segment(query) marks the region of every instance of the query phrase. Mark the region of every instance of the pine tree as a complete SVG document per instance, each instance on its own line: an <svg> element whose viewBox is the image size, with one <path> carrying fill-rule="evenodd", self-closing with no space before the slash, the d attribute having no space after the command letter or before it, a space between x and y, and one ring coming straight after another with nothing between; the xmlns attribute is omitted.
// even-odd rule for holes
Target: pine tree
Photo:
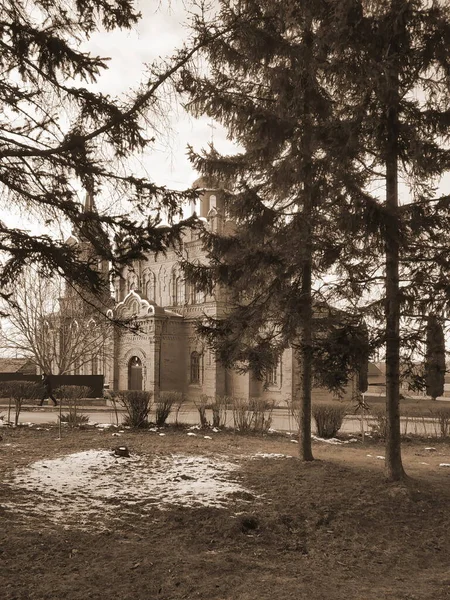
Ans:
<svg viewBox="0 0 450 600"><path fill-rule="evenodd" d="M314 377L331 387L338 388L344 384L353 365L357 323L330 309L321 292L312 285L338 261L343 248L354 243L337 224L345 221L345 198L353 195L346 182L351 179L355 190L362 186L364 174L353 165L356 119L340 119L340 102L330 97L327 75L332 57L327 39L331 16L328 2L319 0L306 3L268 1L222 2L218 22L231 33L208 46L209 74L202 78L192 72L184 72L182 86L189 95L188 107L195 114L205 114L221 122L243 149L238 155L220 156L213 147L202 155L191 152L192 163L204 174L227 182L227 212L236 227L222 235L205 231L203 237L208 252L209 266L185 264L186 275L206 289L221 285L231 290L229 313L202 325L200 329L225 365L249 369L259 378L272 368L285 348L290 345L297 353L302 370L301 385L300 453L303 460L312 460L311 437L311 390ZM341 378L329 377L329 366L338 362ZM336 344L351 350L341 354L337 362ZM198 32L210 28L211 24L197 23Z"/></svg>
<svg viewBox="0 0 450 600"><path fill-rule="evenodd" d="M94 267L80 259L75 246L57 240L51 227L54 220L63 219L93 244L98 255L119 265L148 251L159 251L178 238L185 223L181 222L171 227L159 227L162 215L170 220L180 209L181 200L195 196L192 192L177 193L135 176L124 168L125 159L147 147L152 140L149 121L158 111L158 91L206 40L193 39L171 59L151 66L146 83L122 100L113 99L87 86L98 81L107 65L106 60L83 50L82 44L95 32L132 27L139 19L134 0L86 1L3 0L0 7L1 68L0 95L1 126L0 143L0 184L3 204L17 207L41 223L42 233L36 235L0 221L0 287L3 297L25 265L35 263L43 275L58 273L71 282L92 287L102 287ZM130 215L107 213L86 215L74 189L81 184L91 194L113 188L131 201ZM105 240L105 234L115 239L115 254Z"/></svg>
<svg viewBox="0 0 450 600"><path fill-rule="evenodd" d="M420 0L381 0L377 2L354 0L343 0L335 16L336 34L334 40L345 39L340 48L335 43L336 59L346 61L347 71L339 70L339 80L349 105L359 104L363 113L364 134L361 138L361 160L385 185L385 199L368 194L364 211L353 211L350 205L348 218L357 233L366 230L366 252L384 243L384 292L377 303L372 302L373 316L379 319L384 302L384 333L380 340L386 346L386 397L387 419L386 462L388 478L398 480L404 476L400 447L399 387L400 383L400 345L416 344L420 336L404 330L405 325L417 325L430 310L445 309L449 302L448 287L449 264L444 250L449 244L448 234L449 212L448 197L434 200L435 184L440 176L450 166L450 155L445 142L450 120L449 81L450 5L447 1L427 2ZM400 179L409 186L410 198L399 201L399 187ZM354 262L349 256L347 274L353 269ZM346 35L341 37L346 25Z"/></svg>
<svg viewBox="0 0 450 600"><path fill-rule="evenodd" d="M427 321L426 336L426 349L425 372L426 389L427 395L434 400L438 397L443 395L444 390L446 367L445 354L446 356L445 345L445 340L444 331L441 323L435 315L430 315Z"/></svg>
<svg viewBox="0 0 450 600"><path fill-rule="evenodd" d="M396 0L332 0L323 3L267 2L221 2L220 19L228 24L245 21L232 35L209 48L210 74L204 79L187 75L183 83L191 95L190 109L221 121L244 150L236 156L219 156L213 149L201 156L192 154L194 164L204 172L236 182L237 193L229 197L230 215L238 220L234 236L205 236L212 260L211 270L189 268L206 286L218 281L247 293L228 318L202 329L214 339L223 360L246 361L258 371L258 361L271 362L273 352L289 343L301 349L305 388L309 388L308 375L311 358L310 334L312 322L311 282L332 268L341 281L335 288L341 297L347 296L349 307L365 305L370 322L381 325L375 336L386 351L387 375L387 411L386 468L389 479L402 480L399 400L400 352L412 349L421 337L420 322L429 311L448 310L450 264L448 255L450 224L449 197L435 198L435 184L450 164L450 155L445 143L450 121L449 76L450 6L448 1ZM410 197L399 199L399 178L409 187ZM308 391L303 390L304 420L308 411ZM372 191L384 180L385 197ZM268 321L275 324L271 330L263 329ZM333 289L328 282L320 291Z"/></svg>

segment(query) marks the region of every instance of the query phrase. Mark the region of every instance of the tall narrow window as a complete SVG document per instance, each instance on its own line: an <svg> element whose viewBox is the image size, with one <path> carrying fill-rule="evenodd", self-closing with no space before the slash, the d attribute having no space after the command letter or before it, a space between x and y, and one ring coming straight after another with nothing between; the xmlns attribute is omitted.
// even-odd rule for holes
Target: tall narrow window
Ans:
<svg viewBox="0 0 450 600"><path fill-rule="evenodd" d="M193 351L191 355L190 374L190 384L201 384L201 355L197 352Z"/></svg>
<svg viewBox="0 0 450 600"><path fill-rule="evenodd" d="M144 285L144 293L149 300L155 301L156 297L155 282L155 275L151 272L149 272L146 277L146 279Z"/></svg>
<svg viewBox="0 0 450 600"><path fill-rule="evenodd" d="M172 273L172 305L176 307L178 300L178 285L179 281L178 280L177 274L174 270Z"/></svg>
<svg viewBox="0 0 450 600"><path fill-rule="evenodd" d="M185 284L181 276L177 280L177 305L181 306L184 304L185 296Z"/></svg>
<svg viewBox="0 0 450 600"><path fill-rule="evenodd" d="M281 384L281 360L278 360L276 366L268 370L266 374L266 385L272 387L279 387Z"/></svg>

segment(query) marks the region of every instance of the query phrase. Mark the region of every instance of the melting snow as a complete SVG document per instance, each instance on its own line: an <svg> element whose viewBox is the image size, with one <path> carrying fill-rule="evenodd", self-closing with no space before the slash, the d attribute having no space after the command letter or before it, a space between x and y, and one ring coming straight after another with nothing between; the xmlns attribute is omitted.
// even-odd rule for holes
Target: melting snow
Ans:
<svg viewBox="0 0 450 600"><path fill-rule="evenodd" d="M316 441L330 444L335 445L347 444L352 443L356 443L358 440L355 438L351 438L348 440L342 440L335 438L322 438L312 434L311 438Z"/></svg>
<svg viewBox="0 0 450 600"><path fill-rule="evenodd" d="M28 467L17 469L6 483L10 485L33 493L32 497L25 495L22 504L17 500L10 506L14 511L45 515L49 520L60 523L62 518L67 525L101 527L102 518L119 518L137 506L140 514L155 508L166 508L172 505L221 507L227 505L228 495L248 491L231 478L239 466L229 461L199 456L172 455L168 456L117 458L110 451L90 450L50 460L37 461Z"/></svg>
<svg viewBox="0 0 450 600"><path fill-rule="evenodd" d="M288 455L277 453L261 453L261 452L253 455L251 458L255 459L262 458L292 458Z"/></svg>

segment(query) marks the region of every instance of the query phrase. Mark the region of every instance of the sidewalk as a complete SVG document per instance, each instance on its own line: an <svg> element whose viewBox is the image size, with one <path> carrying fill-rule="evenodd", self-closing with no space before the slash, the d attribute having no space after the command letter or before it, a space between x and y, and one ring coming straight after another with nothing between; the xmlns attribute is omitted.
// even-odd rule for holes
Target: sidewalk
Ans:
<svg viewBox="0 0 450 600"><path fill-rule="evenodd" d="M98 412L103 411L109 411L114 410L114 406L105 399L83 399L81 403L77 403L77 410ZM44 401L43 406L38 406L38 401L31 402L27 401L22 403L21 411L47 411L59 410L59 404L56 408L51 401ZM8 399L0 398L0 414L4 413L5 410L8 410L9 403ZM14 402L11 402L11 411L14 411ZM63 403L63 410L67 408L67 404ZM117 410L124 410L118 404Z"/></svg>

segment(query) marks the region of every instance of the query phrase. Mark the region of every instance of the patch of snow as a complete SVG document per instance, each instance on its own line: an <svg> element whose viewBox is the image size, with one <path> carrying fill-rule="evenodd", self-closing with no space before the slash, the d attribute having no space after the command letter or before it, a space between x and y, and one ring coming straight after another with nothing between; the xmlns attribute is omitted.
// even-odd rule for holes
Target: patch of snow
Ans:
<svg viewBox="0 0 450 600"><path fill-rule="evenodd" d="M297 439L291 439L290 442L293 443L297 443L298 444L299 443Z"/></svg>
<svg viewBox="0 0 450 600"><path fill-rule="evenodd" d="M188 429L192 431L193 430L199 430L201 429L200 425L193 425L188 428Z"/></svg>
<svg viewBox="0 0 450 600"><path fill-rule="evenodd" d="M215 427L211 430L215 433L217 433L221 431L217 428Z"/></svg>
<svg viewBox="0 0 450 600"><path fill-rule="evenodd" d="M419 464L424 465L428 465L430 464L425 462L421 462Z"/></svg>
<svg viewBox="0 0 450 600"><path fill-rule="evenodd" d="M372 457L372 455L370 454L365 455L368 457Z"/></svg>
<svg viewBox="0 0 450 600"><path fill-rule="evenodd" d="M267 458L292 458L289 456L284 454L276 453L257 453L251 456L252 459Z"/></svg>
<svg viewBox="0 0 450 600"><path fill-rule="evenodd" d="M375 457L380 460L385 460L385 456L382 456L380 455Z"/></svg>
<svg viewBox="0 0 450 600"><path fill-rule="evenodd" d="M203 435L204 439L210 439L211 441L212 437L211 436L205 435L204 437Z"/></svg>
<svg viewBox="0 0 450 600"><path fill-rule="evenodd" d="M159 433L159 436L163 437L164 436L167 434L163 433Z"/></svg>
<svg viewBox="0 0 450 600"><path fill-rule="evenodd" d="M113 427L113 424L109 423L97 423L96 422L95 427L101 429L105 429Z"/></svg>
<svg viewBox="0 0 450 600"><path fill-rule="evenodd" d="M450 467L450 463L440 463L439 466L442 467Z"/></svg>
<svg viewBox="0 0 450 600"><path fill-rule="evenodd" d="M436 448L434 447L425 447L425 450L428 451L436 451Z"/></svg>
<svg viewBox="0 0 450 600"><path fill-rule="evenodd" d="M14 504L3 506L31 518L35 515L44 516L54 523L61 523L62 517L67 526L101 528L107 519L118 519L133 510L138 510L140 516L155 509L163 509L174 505L183 506L203 506L224 507L229 500L228 495L248 491L233 479L233 472L238 469L238 465L224 459L181 455L144 457L136 456L116 458L112 452L103 450L89 450L50 460L38 461L27 467L19 468L4 482L8 485L31 492L33 496L25 495L22 502L15 499Z"/></svg>
<svg viewBox="0 0 450 600"><path fill-rule="evenodd" d="M187 435L188 436L197 436L197 434L192 432L188 432Z"/></svg>
<svg viewBox="0 0 450 600"><path fill-rule="evenodd" d="M336 438L331 438L327 439L319 437L315 435L311 435L312 440L319 442L326 443L333 445L340 445L344 442Z"/></svg>
<svg viewBox="0 0 450 600"><path fill-rule="evenodd" d="M275 429L270 427L267 431L269 434L277 433L277 430Z"/></svg>

